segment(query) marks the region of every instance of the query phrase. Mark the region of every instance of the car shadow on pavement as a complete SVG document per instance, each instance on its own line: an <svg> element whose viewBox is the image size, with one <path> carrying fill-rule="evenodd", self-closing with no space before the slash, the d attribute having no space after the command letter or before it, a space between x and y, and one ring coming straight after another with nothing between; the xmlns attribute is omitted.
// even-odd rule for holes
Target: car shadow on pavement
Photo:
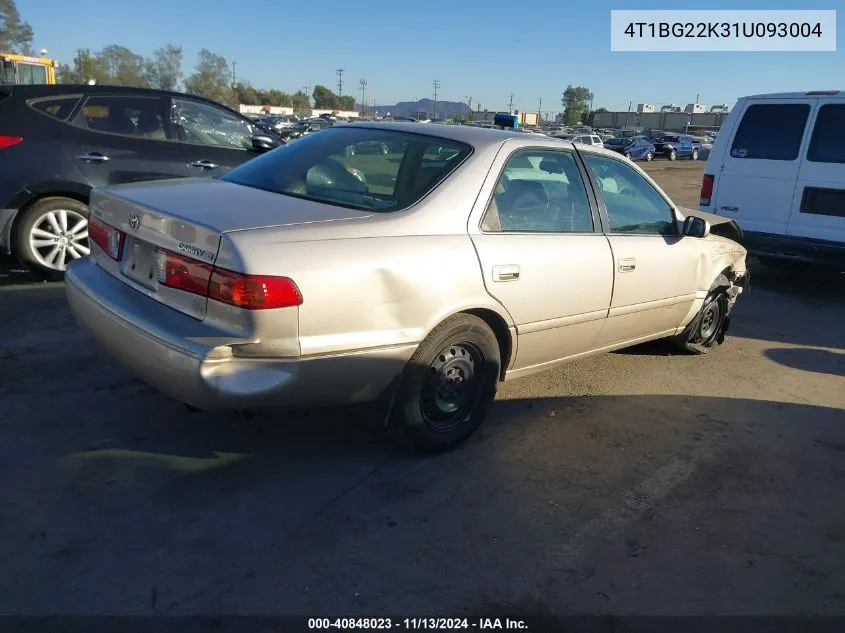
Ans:
<svg viewBox="0 0 845 633"><path fill-rule="evenodd" d="M765 350L765 356L771 360L785 366L810 372L845 377L845 353L836 352L823 349L805 348L773 348Z"/></svg>
<svg viewBox="0 0 845 633"><path fill-rule="evenodd" d="M47 283L45 278L25 269L14 259L4 254L0 254L0 288L13 286L36 285Z"/></svg>
<svg viewBox="0 0 845 633"><path fill-rule="evenodd" d="M0 559L9 580L0 599L0 610L30 613L95 613L107 604L113 613L219 613L222 591L228 611L262 613L337 610L346 614L371 613L377 600L401 613L443 608L456 615L485 606L530 604L550 612L697 613L841 612L845 543L841 509L830 501L842 472L842 409L753 399L664 395L563 397L496 401L488 423L464 445L449 453L426 457L410 456L335 410L245 424L228 415L185 414L155 398L156 418L131 419L138 396L111 407L115 417L79 425L72 440L56 442L55 430L38 430L38 457L70 459L60 472L18 459L29 435L10 436L4 468L11 476L14 522L0 527ZM195 456L209 456L212 466L202 468ZM612 595L612 603L595 601L600 592ZM51 577L50 592L33 589ZM147 459L132 463L133 452Z"/></svg>

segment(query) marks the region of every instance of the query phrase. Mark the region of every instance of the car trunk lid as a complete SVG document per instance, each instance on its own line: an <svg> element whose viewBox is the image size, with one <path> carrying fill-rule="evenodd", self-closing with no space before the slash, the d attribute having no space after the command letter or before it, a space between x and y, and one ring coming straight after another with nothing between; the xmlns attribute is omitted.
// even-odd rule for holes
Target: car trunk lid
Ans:
<svg viewBox="0 0 845 633"><path fill-rule="evenodd" d="M207 179L185 179L124 185L93 190L91 198L91 241L106 248L92 248L92 255L102 267L121 280L158 301L200 320L205 318L208 306L208 283L218 255L223 234L236 231L369 217L371 213L301 199L259 190L223 181ZM238 273L259 273L263 271L231 271Z"/></svg>

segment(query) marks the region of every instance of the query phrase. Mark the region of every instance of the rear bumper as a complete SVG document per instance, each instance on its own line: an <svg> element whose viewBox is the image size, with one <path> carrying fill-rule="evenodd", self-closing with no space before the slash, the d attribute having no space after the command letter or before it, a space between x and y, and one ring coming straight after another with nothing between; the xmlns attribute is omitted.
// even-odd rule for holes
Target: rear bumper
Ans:
<svg viewBox="0 0 845 633"><path fill-rule="evenodd" d="M71 310L78 323L118 361L150 385L178 400L201 409L224 409L239 410L269 407L301 407L365 402L377 398L401 371L416 346L393 347L311 358L247 358L231 356L231 346L255 341L233 337L157 302L127 286L102 269L88 257L69 265L65 278L67 296Z"/></svg>
<svg viewBox="0 0 845 633"><path fill-rule="evenodd" d="M845 270L845 243L799 237L791 237L774 234L745 231L744 245L752 255L817 266L834 268L840 270Z"/></svg>

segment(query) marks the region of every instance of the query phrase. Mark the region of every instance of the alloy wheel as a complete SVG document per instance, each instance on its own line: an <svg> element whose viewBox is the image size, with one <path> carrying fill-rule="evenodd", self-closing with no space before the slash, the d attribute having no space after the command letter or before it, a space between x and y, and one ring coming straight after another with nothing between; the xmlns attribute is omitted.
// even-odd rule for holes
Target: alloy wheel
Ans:
<svg viewBox="0 0 845 633"><path fill-rule="evenodd" d="M29 236L29 243L36 262L40 265L56 271L65 271L69 262L88 255L90 251L88 240L88 220L78 212L65 209L57 209L46 212L35 221Z"/></svg>

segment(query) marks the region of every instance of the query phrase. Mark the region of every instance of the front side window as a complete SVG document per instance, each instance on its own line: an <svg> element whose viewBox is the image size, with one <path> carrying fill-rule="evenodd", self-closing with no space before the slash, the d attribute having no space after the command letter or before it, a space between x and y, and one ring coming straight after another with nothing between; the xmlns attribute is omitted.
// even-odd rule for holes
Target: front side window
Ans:
<svg viewBox="0 0 845 633"><path fill-rule="evenodd" d="M797 159L810 109L809 104L755 104L747 108L735 134L730 152L731 157L742 159L757 159L791 161Z"/></svg>
<svg viewBox="0 0 845 633"><path fill-rule="evenodd" d="M233 149L248 150L252 149L253 130L246 120L213 105L194 100L173 98L173 121L179 135L180 141L191 144Z"/></svg>
<svg viewBox="0 0 845 633"><path fill-rule="evenodd" d="M73 125L95 132L164 141L168 140L165 121L166 115L162 100L156 97L122 96L93 96L88 98L73 120Z"/></svg>
<svg viewBox="0 0 845 633"><path fill-rule="evenodd" d="M677 230L670 204L635 169L618 161L598 155L591 154L584 156L598 183L599 189L606 208L612 233L677 235Z"/></svg>
<svg viewBox="0 0 845 633"><path fill-rule="evenodd" d="M829 104L821 107L817 116L807 155L808 161L845 164L845 104Z"/></svg>
<svg viewBox="0 0 845 633"><path fill-rule="evenodd" d="M471 152L471 148L461 143L427 136L354 126L339 126L315 133L249 161L221 178L226 181L277 193L347 207L386 212L403 209L416 203L446 178Z"/></svg>
<svg viewBox="0 0 845 633"><path fill-rule="evenodd" d="M482 221L482 230L489 232L556 232L567 233L592 232L594 227L589 203L583 181L571 152L531 149L519 151L509 158L499 179Z"/></svg>

